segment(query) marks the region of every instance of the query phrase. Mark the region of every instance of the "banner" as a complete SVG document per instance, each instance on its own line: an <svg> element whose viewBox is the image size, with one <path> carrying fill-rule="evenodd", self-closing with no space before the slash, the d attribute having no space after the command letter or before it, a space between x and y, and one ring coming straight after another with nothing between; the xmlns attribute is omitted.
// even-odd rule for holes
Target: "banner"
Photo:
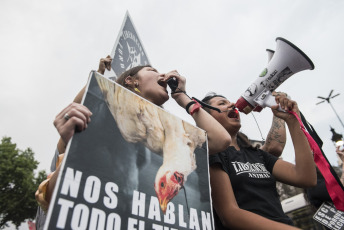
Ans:
<svg viewBox="0 0 344 230"><path fill-rule="evenodd" d="M324 202L313 216L313 219L317 221L328 228L334 230L344 230L344 212L337 210L333 204L328 202Z"/></svg>
<svg viewBox="0 0 344 230"><path fill-rule="evenodd" d="M206 135L204 131L186 122L98 74L93 72L89 80L83 103L93 114L86 130L75 134L68 145L48 212L45 229L159 229L163 230L184 229L214 229L210 193L207 146Z"/></svg>
<svg viewBox="0 0 344 230"><path fill-rule="evenodd" d="M110 55L113 59L111 67L115 74L115 77L110 77L110 79L115 80L119 76L125 71L133 67L141 65L150 65L147 55L139 38L129 14L127 11L121 28L111 54Z"/></svg>

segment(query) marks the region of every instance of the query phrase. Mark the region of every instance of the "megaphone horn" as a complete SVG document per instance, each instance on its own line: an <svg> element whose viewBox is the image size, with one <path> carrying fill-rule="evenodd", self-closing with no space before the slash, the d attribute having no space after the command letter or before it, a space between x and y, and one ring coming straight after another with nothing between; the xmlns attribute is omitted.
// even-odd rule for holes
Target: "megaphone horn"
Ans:
<svg viewBox="0 0 344 230"><path fill-rule="evenodd" d="M266 49L268 56L268 64L270 62L275 52L276 51L274 51L270 49Z"/></svg>
<svg viewBox="0 0 344 230"><path fill-rule="evenodd" d="M242 112L246 114L250 113L256 105L260 105L259 102L264 100L266 96L274 90L280 85L287 79L294 74L303 70L310 69L310 70L314 69L314 65L310 58L306 54L293 44L285 39L279 37L275 39L277 43L276 49L271 60L267 65L267 66L258 77L242 95L237 101L235 106Z"/></svg>
<svg viewBox="0 0 344 230"><path fill-rule="evenodd" d="M269 63L273 56L274 54L276 52L270 49L266 49L266 50L268 57L268 63ZM263 108L262 106L258 105L252 110L255 112L261 112Z"/></svg>

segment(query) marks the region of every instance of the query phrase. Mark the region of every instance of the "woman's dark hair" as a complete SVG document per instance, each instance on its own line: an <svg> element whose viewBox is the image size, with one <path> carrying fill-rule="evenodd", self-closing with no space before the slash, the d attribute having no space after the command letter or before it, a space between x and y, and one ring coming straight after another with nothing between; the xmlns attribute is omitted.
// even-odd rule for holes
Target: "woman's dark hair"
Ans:
<svg viewBox="0 0 344 230"><path fill-rule="evenodd" d="M210 92L206 94L206 95L202 100L202 102L209 104L209 102L212 98L217 97L227 98L222 95L220 95L214 92Z"/></svg>
<svg viewBox="0 0 344 230"><path fill-rule="evenodd" d="M227 98L222 95L217 94L214 92L210 92L206 94L206 95L201 101L209 105L210 100L215 97L221 97L226 99ZM210 109L206 107L203 107L203 109L209 113L210 113Z"/></svg>
<svg viewBox="0 0 344 230"><path fill-rule="evenodd" d="M253 147L247 136L243 133L242 132L238 132L237 135L237 143L240 148L249 148L258 149L258 147Z"/></svg>
<svg viewBox="0 0 344 230"><path fill-rule="evenodd" d="M145 65L143 66L137 66L125 71L126 72L124 72L117 78L116 82L121 85L127 88L128 88L127 84L125 83L125 79L129 76L133 77L142 69L146 67L152 67L149 65Z"/></svg>
<svg viewBox="0 0 344 230"><path fill-rule="evenodd" d="M253 147L248 138L244 133L240 132L238 132L237 135L237 143L240 148L256 148L254 147ZM206 94L206 95L202 100L202 102L209 104L210 100L215 97L221 97L226 99L227 98L222 95L217 94L214 92L210 92ZM203 107L209 114L210 110L210 109L205 107Z"/></svg>

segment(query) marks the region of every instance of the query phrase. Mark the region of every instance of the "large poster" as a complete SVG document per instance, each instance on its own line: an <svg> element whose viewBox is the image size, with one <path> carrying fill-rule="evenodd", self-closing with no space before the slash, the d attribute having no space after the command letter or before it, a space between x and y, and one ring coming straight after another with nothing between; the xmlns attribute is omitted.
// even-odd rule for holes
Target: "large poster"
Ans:
<svg viewBox="0 0 344 230"><path fill-rule="evenodd" d="M114 72L116 76L111 78L112 80L121 75L125 71L133 67L141 65L146 65L150 64L146 53L136 31L133 23L128 12L127 12L124 19L123 23L112 51L111 56L113 59L111 67Z"/></svg>
<svg viewBox="0 0 344 230"><path fill-rule="evenodd" d="M85 131L75 134L68 145L52 200L49 209L45 229L156 229L160 230L179 229L214 229L213 224L209 182L208 159L206 135L204 131L182 120L124 88L94 72L90 78L84 98L84 104L92 111L91 121Z"/></svg>

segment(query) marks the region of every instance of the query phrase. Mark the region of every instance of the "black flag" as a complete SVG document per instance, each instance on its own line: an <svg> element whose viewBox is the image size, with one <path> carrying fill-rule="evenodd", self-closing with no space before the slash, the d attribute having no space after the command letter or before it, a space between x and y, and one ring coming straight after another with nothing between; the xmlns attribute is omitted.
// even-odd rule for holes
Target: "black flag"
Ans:
<svg viewBox="0 0 344 230"><path fill-rule="evenodd" d="M113 59L112 64L112 68L116 75L114 78L118 77L122 73L127 70L133 67L141 65L149 65L150 63L146 53L140 40L130 17L128 11L125 16L124 20L113 49L111 55Z"/></svg>

